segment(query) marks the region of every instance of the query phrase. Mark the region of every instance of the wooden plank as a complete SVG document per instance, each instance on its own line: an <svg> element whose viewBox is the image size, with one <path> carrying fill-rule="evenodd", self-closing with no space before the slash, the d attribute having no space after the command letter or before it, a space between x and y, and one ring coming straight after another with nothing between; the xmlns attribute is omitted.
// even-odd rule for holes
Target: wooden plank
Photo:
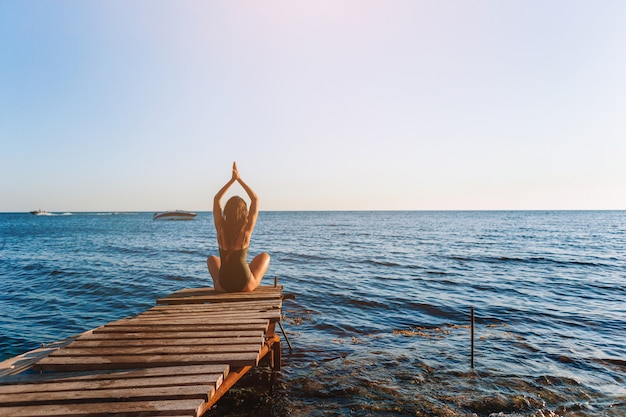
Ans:
<svg viewBox="0 0 626 417"><path fill-rule="evenodd" d="M264 306L254 307L247 305L240 305L231 307L223 304L183 304L179 305L158 306L161 307L168 307L161 309L153 308L142 313L134 317L141 317L158 315L161 316L172 314L185 315L204 315L227 314L232 314L252 312L270 312L280 310L281 306L276 304ZM240 303L232 303L236 305ZM197 306L197 308L193 308L193 306Z"/></svg>
<svg viewBox="0 0 626 417"><path fill-rule="evenodd" d="M167 318L186 317L191 319L198 316L210 318L219 317L226 317L248 315L256 317L262 316L265 314L274 314L281 311L281 306L274 306L270 308L250 308L242 307L223 309L216 309L218 308L209 309L195 310L186 308L182 309L152 310L147 310L135 317L122 319L120 321L140 320L160 318ZM189 307L189 304L182 304L180 306ZM167 307L172 307L168 305Z"/></svg>
<svg viewBox="0 0 626 417"><path fill-rule="evenodd" d="M157 325L161 322L161 325L178 325L176 324L189 325L193 324L200 325L223 323L227 324L240 323L247 323L260 320L271 321L277 321L281 319L281 312L277 310L274 312L246 312L230 314L225 313L221 314L207 315L201 314L191 317L188 315L169 315L147 316L139 317L131 321L120 321L108 324L111 326L136 324L137 325Z"/></svg>
<svg viewBox="0 0 626 417"><path fill-rule="evenodd" d="M264 330L225 330L213 330L202 332L158 332L160 331L125 333L107 332L86 334L78 338L77 341L88 340L111 340L115 339L122 340L179 339L217 338L226 337L247 337L264 336Z"/></svg>
<svg viewBox="0 0 626 417"><path fill-rule="evenodd" d="M277 287L258 287L255 291L251 292L225 293L217 293L214 289L210 288L188 289L179 291L168 296L157 300L157 304L186 304L195 303L218 302L228 302L239 301L271 299L279 298L282 290L282 286Z"/></svg>
<svg viewBox="0 0 626 417"><path fill-rule="evenodd" d="M118 339L102 340L88 340L82 339L74 342L66 348L68 349L102 347L110 347L119 346L121 342L125 346L161 346L165 345L172 346L212 345L258 344L264 343L264 337L258 335L254 337L235 337L205 338L165 339L122 339L123 342Z"/></svg>
<svg viewBox="0 0 626 417"><path fill-rule="evenodd" d="M219 293L215 291L213 287L208 287L188 288L180 290L169 295L172 296L180 296L199 295L212 294L225 297L229 297L235 295L243 295L254 294L267 293L279 295L282 293L283 285L277 286L261 285L252 292Z"/></svg>
<svg viewBox="0 0 626 417"><path fill-rule="evenodd" d="M220 374L226 376L231 368L226 364L210 364L206 365L178 366L146 368L142 369L122 370L102 372L92 372L88 374L73 373L49 374L33 374L14 376L0 380L0 384L32 384L47 383L53 381L57 382L86 381L100 381L124 379L134 379L167 376L171 377Z"/></svg>
<svg viewBox="0 0 626 417"><path fill-rule="evenodd" d="M0 408L0 415L8 417L33 417L56 416L90 416L127 415L132 413L135 416L171 416L175 415L200 416L205 410L206 402L198 399L194 400L125 402L103 402L96 405L87 403L81 404L42 405L34 406L4 407Z"/></svg>
<svg viewBox="0 0 626 417"><path fill-rule="evenodd" d="M259 312L249 313L245 312L233 314L198 315L191 317L187 315L148 316L139 317L131 321L120 321L108 324L109 326L148 325L157 325L161 322L161 325L196 325L200 326L204 325L227 324L236 324L253 323L259 321L276 321L281 319L281 314L279 310L275 312Z"/></svg>
<svg viewBox="0 0 626 417"><path fill-rule="evenodd" d="M244 324L253 323L261 320L268 321L277 321L281 319L281 314L279 310L274 311L260 312L246 312L225 314L223 313L215 313L207 314L199 313L191 317L189 315L175 314L148 316L138 317L132 320L118 321L106 324L107 327L118 326L147 326L170 325L181 325L185 326L200 325L214 325L221 322L236 324Z"/></svg>
<svg viewBox="0 0 626 417"><path fill-rule="evenodd" d="M265 331L268 325L268 320L262 320L254 323L234 324L212 324L188 326L182 325L163 325L155 329L149 328L152 326L142 326L138 325L124 326L104 326L93 330L93 334L104 333L134 333L150 331L154 330L162 333L171 332L180 333L184 332L193 333L199 333L213 331L224 331L228 330L232 331L253 330L258 330Z"/></svg>
<svg viewBox="0 0 626 417"><path fill-rule="evenodd" d="M194 365L227 363L232 367L237 366L258 365L259 356L259 352L248 352L244 353L226 353L179 355L134 355L130 356L114 355L110 355L99 357L46 357L35 365L35 369L39 369L55 371L71 371L117 369L128 369L146 367L154 367L183 365Z"/></svg>
<svg viewBox="0 0 626 417"><path fill-rule="evenodd" d="M106 356L111 355L115 356L124 355L147 355L156 354L160 355L175 354L205 354L231 352L253 352L260 351L261 343L251 344L204 345L184 346L185 345L172 346L168 345L156 346L150 346L128 347L122 342L117 346L111 347L89 348L73 348L61 349L50 354L49 357L76 356Z"/></svg>
<svg viewBox="0 0 626 417"><path fill-rule="evenodd" d="M96 379L86 380L71 380L67 381L57 380L50 380L46 382L36 383L27 383L7 385L0 385L0 395L62 391L89 390L132 388L163 387L171 386L206 385L219 386L224 378L224 373L217 373L213 374L188 375L168 376L157 376L137 378Z"/></svg>
<svg viewBox="0 0 626 417"><path fill-rule="evenodd" d="M271 308L274 306L282 304L282 299L278 298L266 298L259 300L237 301L231 301L227 303L222 303L190 304L157 304L145 311L156 310L186 310L199 309L200 311L209 310L209 311L218 309L227 310L238 308Z"/></svg>
<svg viewBox="0 0 626 417"><path fill-rule="evenodd" d="M250 309L240 308L235 310L220 311L218 310L213 311L211 310L198 311L188 310L152 311L143 313L133 318L135 320L162 318L174 318L178 317L199 318L205 318L209 319L224 316L230 317L243 316L247 315L257 317L262 317L266 314L272 315L280 312L280 308L256 309Z"/></svg>
<svg viewBox="0 0 626 417"><path fill-rule="evenodd" d="M191 386L178 386L125 388L101 389L62 391L48 391L20 393L19 395L11 394L0 394L0 406L22 406L40 404L64 404L81 402L96 403L116 400L121 401L146 401L200 399L206 401L215 393L215 385L193 385Z"/></svg>
<svg viewBox="0 0 626 417"><path fill-rule="evenodd" d="M273 318L280 319L280 309L256 310L242 310L222 312L223 311L207 312L163 312L151 314L142 314L132 319L122 319L108 324L119 324L142 321L171 320L182 320L203 321L214 321L221 318L235 319L239 318L244 319L248 318L265 319Z"/></svg>
<svg viewBox="0 0 626 417"><path fill-rule="evenodd" d="M282 305L282 299L278 298L274 299L255 300L242 302L233 301L226 303L191 304L156 305L147 310L143 313L155 311L223 311L247 309L271 309L279 307Z"/></svg>
<svg viewBox="0 0 626 417"><path fill-rule="evenodd" d="M207 296L181 297L170 297L165 299L161 299L157 300L157 304L195 304L193 303L201 304L209 302L213 302L220 301L224 302L229 301L229 299L217 298L208 294ZM254 300L265 299L272 299L275 297L272 295L257 294L251 293L246 293L251 295L244 296L240 295L230 297L230 301Z"/></svg>
<svg viewBox="0 0 626 417"><path fill-rule="evenodd" d="M202 316L182 316L174 319L168 318L161 318L150 320L146 320L139 318L128 320L120 320L106 324L100 328L145 326L153 327L157 326L163 329L168 329L175 326L188 328L190 327L203 329L236 325L253 324L266 324L269 318L263 317L263 313L250 314L230 316L230 315L213 316L206 318ZM256 314L260 315L257 318Z"/></svg>

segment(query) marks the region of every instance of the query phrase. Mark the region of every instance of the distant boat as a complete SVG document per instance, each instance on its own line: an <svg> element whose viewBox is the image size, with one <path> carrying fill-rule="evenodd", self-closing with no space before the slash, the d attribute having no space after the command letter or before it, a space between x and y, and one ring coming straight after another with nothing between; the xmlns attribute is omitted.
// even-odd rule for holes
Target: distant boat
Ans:
<svg viewBox="0 0 626 417"><path fill-rule="evenodd" d="M181 210L174 211L158 212L153 215L153 220L193 220L197 214L192 212Z"/></svg>
<svg viewBox="0 0 626 417"><path fill-rule="evenodd" d="M44 215L50 215L53 213L50 213L44 210L39 209L37 210L31 211L30 214L39 216Z"/></svg>

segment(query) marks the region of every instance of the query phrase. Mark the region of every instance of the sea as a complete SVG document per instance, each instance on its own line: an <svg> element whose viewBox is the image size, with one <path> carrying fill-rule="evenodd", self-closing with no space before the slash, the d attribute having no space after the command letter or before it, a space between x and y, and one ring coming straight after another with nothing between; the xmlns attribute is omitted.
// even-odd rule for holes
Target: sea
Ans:
<svg viewBox="0 0 626 417"><path fill-rule="evenodd" d="M316 212L261 212L251 243L250 256L267 251L272 260L263 284L273 285L275 276L290 296L283 304L282 369L276 376L264 367L252 371L208 413L213 416L626 416L626 211L320 211ZM218 253L211 213L201 211L193 221L152 221L152 213L58 213L46 216L17 213L0 213L0 361L152 307L156 299L181 289L212 286L205 262L207 256ZM472 339L472 310L474 315L474 334Z"/></svg>

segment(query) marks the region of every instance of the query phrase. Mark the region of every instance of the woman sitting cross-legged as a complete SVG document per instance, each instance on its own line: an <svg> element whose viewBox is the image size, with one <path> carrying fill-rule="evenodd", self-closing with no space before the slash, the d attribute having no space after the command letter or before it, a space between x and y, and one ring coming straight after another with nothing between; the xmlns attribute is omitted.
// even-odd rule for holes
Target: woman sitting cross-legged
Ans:
<svg viewBox="0 0 626 417"><path fill-rule="evenodd" d="M258 287L269 266L270 258L269 253L262 253L258 255L248 265L247 258L250 241L258 216L258 197L255 193L240 177L235 162L233 166L232 177L218 192L214 197L213 214L220 256L208 256L207 265L213 280L215 290L219 292L241 292L252 291ZM247 209L246 202L238 196L230 197L222 211L221 199L234 182L239 182L248 195L251 201L249 210Z"/></svg>

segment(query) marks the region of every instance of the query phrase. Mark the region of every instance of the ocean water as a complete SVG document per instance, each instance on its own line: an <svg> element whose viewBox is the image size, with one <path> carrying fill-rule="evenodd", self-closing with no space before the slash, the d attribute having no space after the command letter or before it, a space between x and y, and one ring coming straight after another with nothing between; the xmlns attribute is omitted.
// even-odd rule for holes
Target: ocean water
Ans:
<svg viewBox="0 0 626 417"><path fill-rule="evenodd" d="M270 252L272 262L264 283L272 285L274 276L296 300L285 300L283 325L294 350L289 350L283 337L283 368L271 393L261 386L270 372L256 370L211 411L212 415L344 416L626 416L626 211L605 211L419 212L261 212L249 253ZM180 289L211 285L204 259L217 251L211 215L205 211L189 222L154 222L150 213L64 213L56 216L0 213L0 360L123 317L136 314L154 305L155 299ZM475 368L470 368L470 309L475 308Z"/></svg>

